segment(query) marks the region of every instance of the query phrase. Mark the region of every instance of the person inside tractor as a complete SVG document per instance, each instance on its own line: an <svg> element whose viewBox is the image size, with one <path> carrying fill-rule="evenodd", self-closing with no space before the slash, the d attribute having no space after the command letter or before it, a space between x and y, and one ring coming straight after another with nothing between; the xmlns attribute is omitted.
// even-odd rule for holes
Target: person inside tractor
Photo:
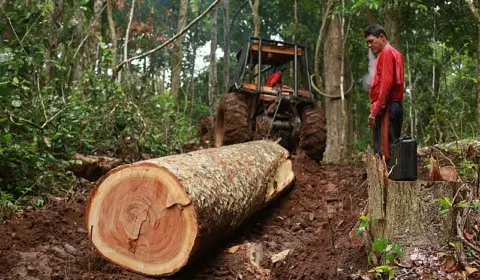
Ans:
<svg viewBox="0 0 480 280"><path fill-rule="evenodd" d="M282 81L281 80L283 75L285 71L285 67L283 66L276 66L274 71L268 78L265 84L267 86L275 87L288 88L288 86L286 85L282 85Z"/></svg>

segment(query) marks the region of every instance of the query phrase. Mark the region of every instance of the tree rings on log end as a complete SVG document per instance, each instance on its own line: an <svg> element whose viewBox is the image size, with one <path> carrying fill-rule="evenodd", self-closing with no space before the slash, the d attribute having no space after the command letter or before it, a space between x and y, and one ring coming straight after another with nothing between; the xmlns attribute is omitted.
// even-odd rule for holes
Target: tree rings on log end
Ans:
<svg viewBox="0 0 480 280"><path fill-rule="evenodd" d="M121 266L145 275L170 275L176 272L188 262L198 231L196 215L189 196L178 180L166 169L150 163L141 163L126 166L112 170L90 198L87 216L87 228L92 242L98 251L107 259Z"/></svg>

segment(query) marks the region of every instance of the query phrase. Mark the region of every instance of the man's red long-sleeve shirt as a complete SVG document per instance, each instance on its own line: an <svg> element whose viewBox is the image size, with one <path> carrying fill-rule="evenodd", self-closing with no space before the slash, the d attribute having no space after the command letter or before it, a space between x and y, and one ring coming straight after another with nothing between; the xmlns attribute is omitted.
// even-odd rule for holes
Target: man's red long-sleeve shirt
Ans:
<svg viewBox="0 0 480 280"><path fill-rule="evenodd" d="M402 54L390 45L387 45L380 53L376 61L375 70L370 86L369 98L372 105L370 112L372 116L379 117L384 111L388 102L402 102L404 94L404 59Z"/></svg>
<svg viewBox="0 0 480 280"><path fill-rule="evenodd" d="M267 86L274 86L281 87L281 80L282 74L278 73L280 72L274 72L276 73L272 73L268 78L265 84Z"/></svg>

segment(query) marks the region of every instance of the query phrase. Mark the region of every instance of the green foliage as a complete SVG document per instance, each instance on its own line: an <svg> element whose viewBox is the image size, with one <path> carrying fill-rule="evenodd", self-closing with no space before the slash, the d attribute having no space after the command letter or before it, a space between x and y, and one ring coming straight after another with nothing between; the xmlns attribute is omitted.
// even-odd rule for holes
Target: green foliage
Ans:
<svg viewBox="0 0 480 280"><path fill-rule="evenodd" d="M359 217L360 221L359 226L356 231L355 234L356 235L358 235L363 232L366 232L369 224L368 217L363 215Z"/></svg>
<svg viewBox="0 0 480 280"><path fill-rule="evenodd" d="M384 237L375 239L371 246L370 252L368 256L368 261L370 265L375 259L375 263L383 263L368 271L371 273L374 273L375 277L379 279L383 279L386 274L390 280L394 277L394 271L392 267L395 262L395 258L400 258L402 255L402 251L401 247L395 244L391 244L387 238Z"/></svg>
<svg viewBox="0 0 480 280"><path fill-rule="evenodd" d="M469 206L467 201L463 200L459 202L454 204L450 198L446 197L443 197L435 199L433 201L438 203L439 204L438 213L439 215L443 215L451 211L456 208L468 207Z"/></svg>
<svg viewBox="0 0 480 280"><path fill-rule="evenodd" d="M142 152L156 158L178 152L182 144L193 138L195 130L185 113L178 111L178 101L167 92L162 95L144 78L150 74L140 71L132 65L131 70L122 83L114 82L108 71L112 53L106 42L100 41L96 67L89 66L86 59L79 61L79 42L73 41L75 24L67 24L52 29L51 17L58 10L53 1L32 1L24 3L16 2L5 7L4 15L8 17L18 37L14 34L10 25L0 24L0 36L3 40L0 50L0 217L7 211L26 205L39 207L46 203L51 195L60 194L74 185L75 179L69 168L73 153L97 154L124 158L131 161L139 159ZM58 20L66 22L72 19L76 11L64 5L62 15ZM87 1L82 4L83 16L89 15L91 8ZM133 143L127 148L124 142L127 138ZM47 52L52 58L46 61ZM47 63L51 70L47 71Z"/></svg>

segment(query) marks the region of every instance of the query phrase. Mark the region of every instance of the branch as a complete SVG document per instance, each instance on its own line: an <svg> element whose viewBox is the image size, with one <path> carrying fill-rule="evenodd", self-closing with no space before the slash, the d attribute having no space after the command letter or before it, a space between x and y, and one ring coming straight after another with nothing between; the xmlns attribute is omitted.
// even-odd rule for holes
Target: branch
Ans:
<svg viewBox="0 0 480 280"><path fill-rule="evenodd" d="M133 60L140 59L152 54L160 50L166 46L170 44L185 33L189 29L195 24L212 10L221 0L215 0L201 15L194 19L194 20L178 33L165 42L161 45L151 50L131 58L120 63L115 71L117 73L122 69L125 64L130 62Z"/></svg>
<svg viewBox="0 0 480 280"><path fill-rule="evenodd" d="M4 12L4 13L14 34L22 49L24 53L28 56L27 52L25 50L21 40L20 39L17 34L12 24L10 19L5 11Z"/></svg>
<svg viewBox="0 0 480 280"><path fill-rule="evenodd" d="M477 9L474 4L473 0L465 0L470 9L472 14L479 23L480 23L480 15Z"/></svg>

